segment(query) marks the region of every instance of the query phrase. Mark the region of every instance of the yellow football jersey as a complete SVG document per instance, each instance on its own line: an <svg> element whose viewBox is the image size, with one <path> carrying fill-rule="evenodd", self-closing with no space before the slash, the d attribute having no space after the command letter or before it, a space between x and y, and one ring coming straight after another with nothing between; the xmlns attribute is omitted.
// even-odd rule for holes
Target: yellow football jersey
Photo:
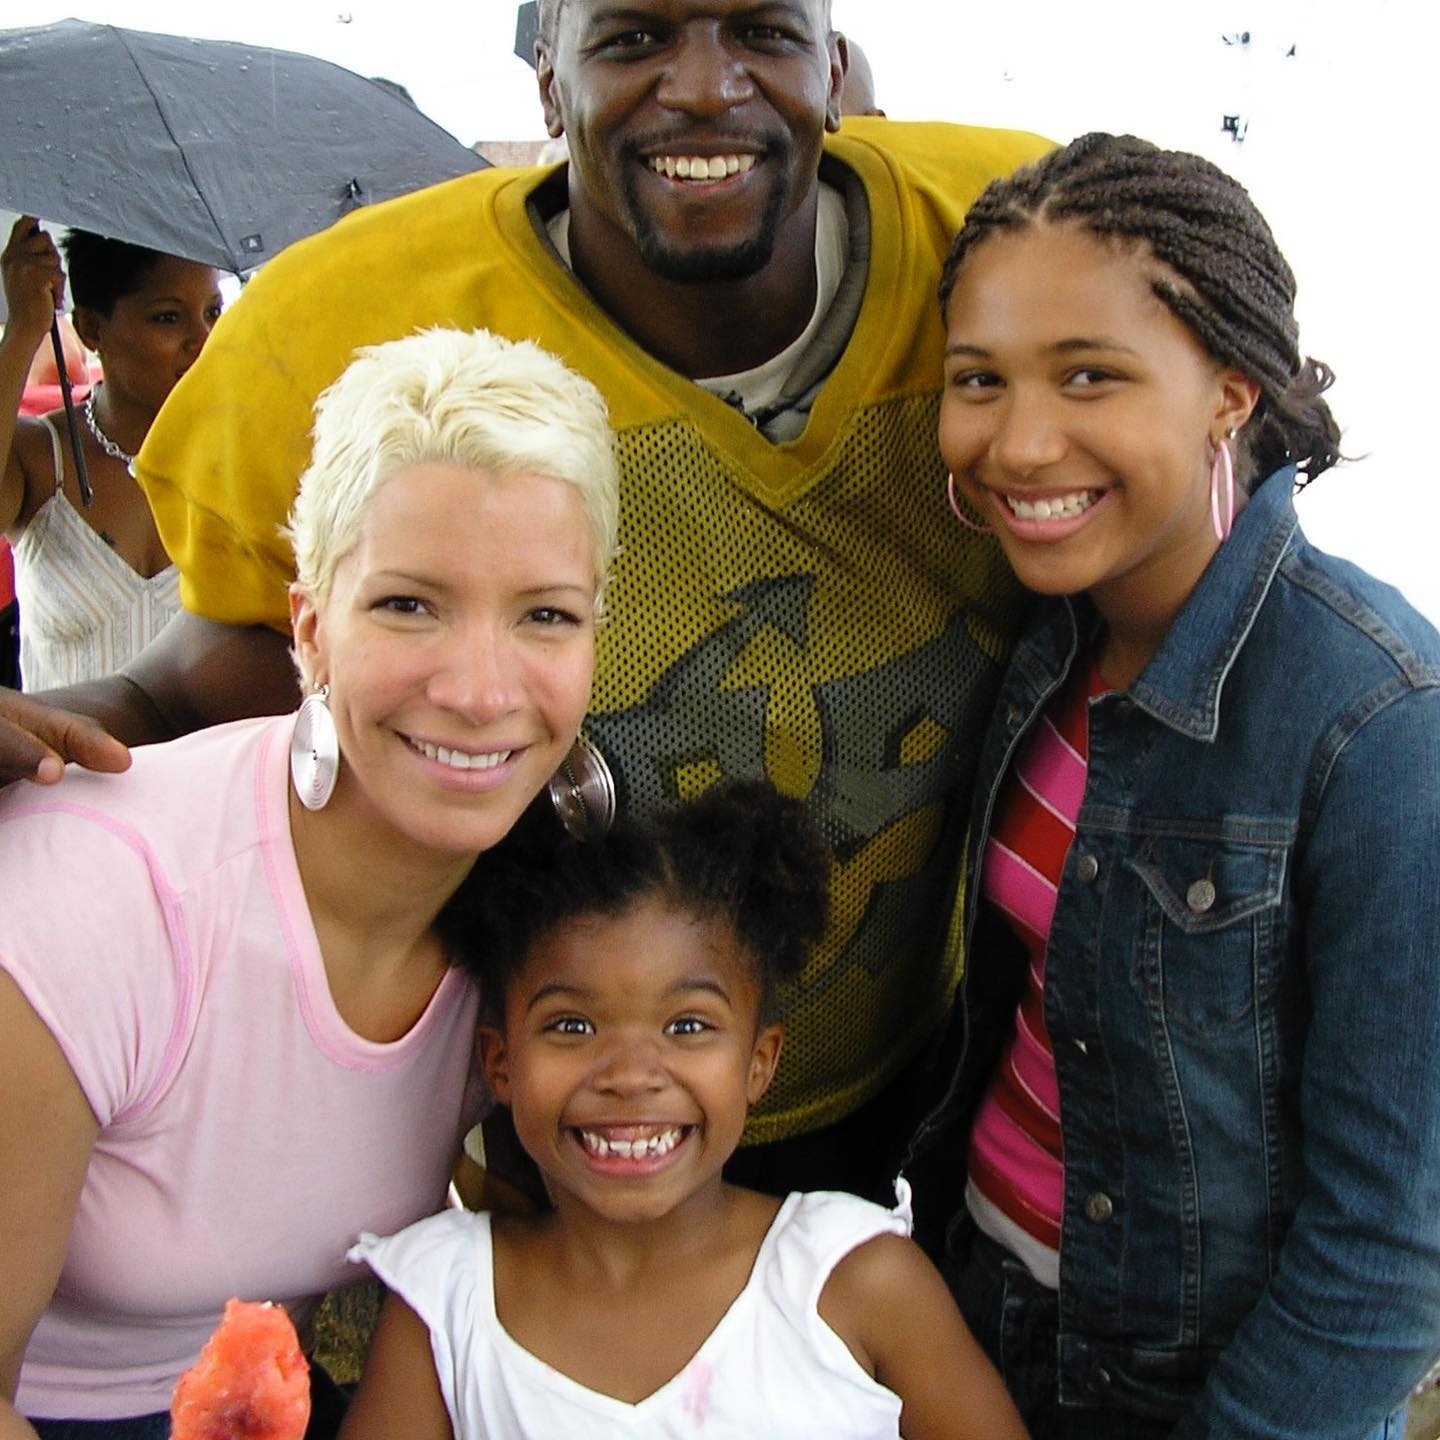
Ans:
<svg viewBox="0 0 1440 1440"><path fill-rule="evenodd" d="M291 557L279 531L306 460L314 399L360 347L432 325L485 328L538 341L593 380L608 397L622 471L621 551L610 587L588 732L616 771L623 800L640 810L695 793L720 777L766 774L783 790L806 798L835 854L831 927L788 1007L785 1058L747 1138L776 1139L835 1120L875 1093L935 1028L953 993L960 957L949 935L959 847L977 748L1017 614L1016 587L996 546L949 519L935 439L943 333L935 294L943 256L968 204L989 179L1044 151L1047 141L1015 132L849 119L826 153L860 179L870 214L866 292L851 338L796 440L773 445L734 409L650 357L612 323L543 243L528 203L547 170L489 170L355 215L273 260L220 325L154 425L137 465L191 609L216 620L286 626Z"/></svg>

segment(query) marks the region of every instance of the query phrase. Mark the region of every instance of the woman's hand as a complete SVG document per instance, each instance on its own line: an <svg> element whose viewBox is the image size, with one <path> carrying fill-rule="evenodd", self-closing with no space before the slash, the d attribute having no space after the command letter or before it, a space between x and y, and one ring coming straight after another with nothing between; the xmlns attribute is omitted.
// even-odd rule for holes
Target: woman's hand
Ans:
<svg viewBox="0 0 1440 1440"><path fill-rule="evenodd" d="M56 310L62 305L64 292L64 272L59 253L51 237L40 228L35 217L21 215L12 228L6 246L0 254L0 273L7 305L6 340L24 349L28 343L27 362L50 329Z"/></svg>

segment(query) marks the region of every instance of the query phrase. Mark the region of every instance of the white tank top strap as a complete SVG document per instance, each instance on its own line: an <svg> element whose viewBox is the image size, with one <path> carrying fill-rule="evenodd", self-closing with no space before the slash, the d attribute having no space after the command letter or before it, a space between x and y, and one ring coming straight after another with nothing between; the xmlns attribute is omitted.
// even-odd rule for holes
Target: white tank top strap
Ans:
<svg viewBox="0 0 1440 1440"><path fill-rule="evenodd" d="M64 467L63 444L59 431L48 415L38 417L47 431L50 438L55 479L53 494L58 494L63 490L64 478Z"/></svg>

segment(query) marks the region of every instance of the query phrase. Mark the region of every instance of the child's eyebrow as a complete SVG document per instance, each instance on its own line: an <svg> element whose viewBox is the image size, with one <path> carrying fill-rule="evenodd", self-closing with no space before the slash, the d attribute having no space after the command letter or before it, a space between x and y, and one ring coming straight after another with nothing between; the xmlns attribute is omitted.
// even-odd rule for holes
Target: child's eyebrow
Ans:
<svg viewBox="0 0 1440 1440"><path fill-rule="evenodd" d="M696 991L712 994L729 1005L733 1004L730 992L719 982L708 977L683 977L671 985L665 992L666 999Z"/></svg>
<svg viewBox="0 0 1440 1440"><path fill-rule="evenodd" d="M594 1002L597 993L588 987L571 983L550 982L540 987L525 1005L527 1014L539 1005L555 999L572 1000L579 1002ZM733 999L727 988L717 981L705 976L680 978L667 987L663 997L669 999L698 991L713 995L733 1008Z"/></svg>
<svg viewBox="0 0 1440 1440"><path fill-rule="evenodd" d="M594 991L582 986L552 982L540 987L527 1003L526 1014L545 1001L556 998L568 998L578 1000L594 1000Z"/></svg>

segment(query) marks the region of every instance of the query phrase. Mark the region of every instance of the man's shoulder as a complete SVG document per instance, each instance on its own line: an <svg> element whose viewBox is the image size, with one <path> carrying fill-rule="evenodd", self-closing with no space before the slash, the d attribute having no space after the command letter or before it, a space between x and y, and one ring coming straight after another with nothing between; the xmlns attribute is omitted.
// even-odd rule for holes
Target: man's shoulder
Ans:
<svg viewBox="0 0 1440 1440"><path fill-rule="evenodd" d="M989 180L1004 175L1054 149L1054 142L1031 132L939 122L896 121L871 117L847 117L839 133L827 138L827 151L862 175L872 190L881 173L891 176L903 189L928 196L938 202L959 204L963 211Z"/></svg>

